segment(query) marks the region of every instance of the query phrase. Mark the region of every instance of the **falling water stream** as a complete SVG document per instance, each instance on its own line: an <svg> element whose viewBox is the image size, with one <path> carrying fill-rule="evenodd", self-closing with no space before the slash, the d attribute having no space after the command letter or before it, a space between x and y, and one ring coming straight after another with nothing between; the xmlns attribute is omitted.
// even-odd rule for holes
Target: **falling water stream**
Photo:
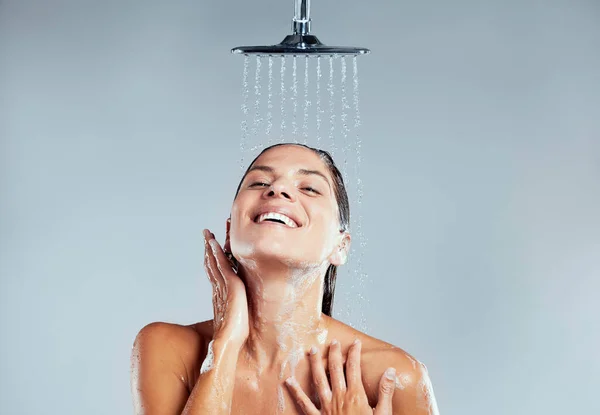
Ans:
<svg viewBox="0 0 600 415"><path fill-rule="evenodd" d="M285 95L285 64L286 60L285 56L282 56L281 59L280 75L281 83L280 95L281 111L281 121L280 128L281 132L280 137L280 141L285 141L285 136L286 126L285 119L286 121L285 110L285 106L286 102Z"/></svg>
<svg viewBox="0 0 600 415"><path fill-rule="evenodd" d="M347 166L348 144L348 134L349 130L347 124L347 110L350 108L347 102L346 91L346 61L345 57L340 58L341 66L341 87L340 85L341 93L341 131L343 139L342 142L343 165L342 170L344 180L347 181Z"/></svg>
<svg viewBox="0 0 600 415"><path fill-rule="evenodd" d="M294 142L298 142L297 112L297 108L298 104L297 101L298 93L297 88L298 90L297 71L297 57L293 55L293 61L292 74L293 80L291 89L292 93L293 116L292 121L292 134Z"/></svg>
<svg viewBox="0 0 600 415"><path fill-rule="evenodd" d="M331 147L330 149L331 153L335 156L336 149L335 134L335 118L336 120L335 108L334 91L335 93L334 84L334 70L333 66L334 56L329 56L329 80L328 84L329 100L329 109L330 121L329 138Z"/></svg>
<svg viewBox="0 0 600 415"><path fill-rule="evenodd" d="M272 93L273 67L273 58L269 55L268 62L268 91L267 114L267 125L265 133L268 138L268 145L272 144L271 131L273 126L272 121L273 116L272 111L273 106L272 102L272 98L273 92Z"/></svg>
<svg viewBox="0 0 600 415"><path fill-rule="evenodd" d="M325 103L322 88L322 57L299 59L295 56L291 57L281 56L279 76L280 87L278 94L274 88L273 57L268 55L267 94L263 94L261 70L265 56L256 55L254 69L254 110L252 127L249 132L249 112L248 103L250 92L248 81L250 58L247 54L244 59L242 98L242 115L240 149L242 154L240 167L245 168L244 161L255 157L261 149L273 143L274 126L279 124L279 142L298 142L330 152L342 172L351 203L351 223L350 230L353 240L351 252L348 263L339 269L337 293L344 293L345 309L334 308L335 317L362 331L368 330L365 313L369 305L368 298L363 294L370 278L363 268L363 258L367 243L362 227L363 218L362 213L363 183L360 172L362 143L359 130L361 123L359 107L359 89L357 56L352 56L352 84L348 85L348 57L334 55L326 57L330 69L327 79ZM280 111L273 111L274 95L279 95ZM302 75L303 90L301 95L298 90L299 79ZM329 122L323 123L323 115L328 112ZM327 128L327 140L323 140L323 128ZM266 123L261 115L266 107ZM336 125L338 117L335 111L339 112L340 125ZM317 104L312 106L311 96ZM348 117L353 117L353 122L349 122ZM351 93L352 104L348 101ZM291 66L291 75L287 69ZM299 116L302 121L299 127ZM262 101L266 95L266 103Z"/></svg>
<svg viewBox="0 0 600 415"><path fill-rule="evenodd" d="M309 59L308 55L305 59L304 84L304 102L303 125L303 144L307 144L308 140L309 133L308 128L308 111L311 104L309 100Z"/></svg>
<svg viewBox="0 0 600 415"><path fill-rule="evenodd" d="M241 132L240 149L241 153L240 168L243 169L244 167L244 163L245 147L247 139L248 127L248 109L247 104L249 92L248 85L248 77L249 57L245 55L244 62L243 76L242 95L242 103L241 107L243 115L242 117L241 126L242 134Z"/></svg>
<svg viewBox="0 0 600 415"><path fill-rule="evenodd" d="M255 94L255 111L252 131L253 141L253 146L250 151L256 151L259 147L258 141L259 139L258 135L259 129L262 124L262 120L260 108L261 98L261 72L262 62L260 57L256 59L255 82L254 88Z"/></svg>

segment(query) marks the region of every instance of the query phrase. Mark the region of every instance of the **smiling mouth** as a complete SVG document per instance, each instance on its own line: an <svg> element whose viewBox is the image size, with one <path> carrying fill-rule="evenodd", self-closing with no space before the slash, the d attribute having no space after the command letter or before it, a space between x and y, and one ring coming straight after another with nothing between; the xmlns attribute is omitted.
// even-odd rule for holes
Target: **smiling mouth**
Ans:
<svg viewBox="0 0 600 415"><path fill-rule="evenodd" d="M290 228L295 228L299 227L297 223L292 219L285 215L278 213L271 212L265 213L260 215L255 218L254 222L258 224L265 222L269 222L274 223L281 224Z"/></svg>

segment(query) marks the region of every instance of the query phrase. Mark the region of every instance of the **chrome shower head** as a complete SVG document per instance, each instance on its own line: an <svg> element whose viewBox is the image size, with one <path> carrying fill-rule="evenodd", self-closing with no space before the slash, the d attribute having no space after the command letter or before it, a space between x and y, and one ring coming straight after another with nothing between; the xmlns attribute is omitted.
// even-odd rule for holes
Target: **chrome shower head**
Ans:
<svg viewBox="0 0 600 415"><path fill-rule="evenodd" d="M317 37L310 34L311 19L310 18L310 0L294 0L295 8L294 17L292 21L292 28L293 34L286 36L284 40L278 44L269 46L242 46L232 49L231 52L235 54L273 55L358 55L370 53L370 50L365 48L328 46L321 43Z"/></svg>

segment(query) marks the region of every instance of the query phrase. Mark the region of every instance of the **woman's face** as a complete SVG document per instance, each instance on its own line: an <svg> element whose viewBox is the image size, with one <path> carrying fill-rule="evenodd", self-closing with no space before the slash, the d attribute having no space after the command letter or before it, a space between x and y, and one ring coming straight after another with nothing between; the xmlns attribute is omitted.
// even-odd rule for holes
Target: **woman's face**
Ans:
<svg viewBox="0 0 600 415"><path fill-rule="evenodd" d="M340 231L339 216L333 181L328 169L319 156L309 149L293 145L285 145L273 148L267 151L256 160L243 180L238 194L232 207L229 237L231 252L241 262L271 260L275 259L290 266L306 267L332 263L339 265L345 261L349 242L349 235Z"/></svg>

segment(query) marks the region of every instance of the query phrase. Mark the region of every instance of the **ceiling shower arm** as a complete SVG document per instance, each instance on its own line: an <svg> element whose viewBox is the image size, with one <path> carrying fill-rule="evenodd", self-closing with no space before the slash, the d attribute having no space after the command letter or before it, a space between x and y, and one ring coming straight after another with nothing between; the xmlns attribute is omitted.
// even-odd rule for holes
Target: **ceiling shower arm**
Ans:
<svg viewBox="0 0 600 415"><path fill-rule="evenodd" d="M310 32L311 19L310 18L310 0L294 0L294 17L292 23L292 30L294 35L308 35Z"/></svg>
<svg viewBox="0 0 600 415"><path fill-rule="evenodd" d="M279 55L283 56L288 55L311 55L316 56L325 55L329 56L340 55L358 55L370 53L369 49L354 47L348 47L328 46L321 43L318 38L310 33L311 26L310 11L310 0L294 0L294 17L292 21L292 34L285 37L279 44L268 46L240 46L232 49L231 53L248 55L250 54L275 56Z"/></svg>

